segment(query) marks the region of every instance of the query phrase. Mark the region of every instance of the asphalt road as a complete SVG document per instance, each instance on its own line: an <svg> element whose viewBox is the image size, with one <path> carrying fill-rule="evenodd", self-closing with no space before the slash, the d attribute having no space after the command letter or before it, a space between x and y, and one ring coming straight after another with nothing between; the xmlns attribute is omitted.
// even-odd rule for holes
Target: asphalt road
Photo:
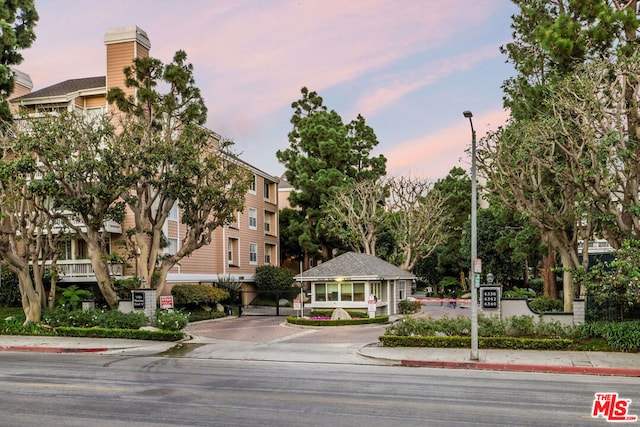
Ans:
<svg viewBox="0 0 640 427"><path fill-rule="evenodd" d="M0 354L0 388L0 424L7 426L45 425L50 426L315 426L463 426L480 425L503 426L572 426L604 424L604 419L590 419L592 404L595 392L616 391L623 398L635 398L640 384L639 379L564 375L533 374L436 369L424 369L346 364L220 360L173 357L122 357L102 355L19 354L7 352ZM632 405L631 413L640 413L639 405Z"/></svg>

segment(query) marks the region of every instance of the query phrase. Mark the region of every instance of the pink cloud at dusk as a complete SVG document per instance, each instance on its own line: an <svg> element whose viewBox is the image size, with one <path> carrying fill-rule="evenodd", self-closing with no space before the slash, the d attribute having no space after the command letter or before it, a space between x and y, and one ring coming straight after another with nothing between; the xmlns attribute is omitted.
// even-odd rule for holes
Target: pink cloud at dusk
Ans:
<svg viewBox="0 0 640 427"><path fill-rule="evenodd" d="M500 103L501 93L483 94L482 99L461 99L461 93L474 93L464 86L470 74L484 80L482 86L498 88L504 72L504 59L498 56L498 46L509 38L509 16L513 10L511 3L501 0L441 2L405 0L191 0L180 3L170 0L113 0L109 1L35 0L40 17L34 45L23 52L25 60L18 68L30 75L36 90L67 79L105 75L105 61L103 37L108 28L135 25L146 31L151 41L151 55L165 62L170 61L175 51L183 48L194 67L195 77L209 109L208 127L235 141L245 160L277 176L283 171L275 158L276 150L286 148L292 102L300 97L300 88L305 86L320 93L329 109L336 109L348 122L361 112L378 135L384 135L385 150L422 133L420 120L406 113L434 103L423 97L426 86L447 94L452 109L459 110L457 103L469 103L476 111L495 109ZM440 107L427 114L445 125L450 119L436 117L452 113ZM446 88L454 74L460 77L458 87Z"/></svg>
<svg viewBox="0 0 640 427"><path fill-rule="evenodd" d="M412 140L399 142L391 149L383 153L387 159L387 169L390 175L411 173L411 175L429 178L433 181L445 177L452 168L457 166L470 171L470 164L471 130L468 119L464 118L461 111L459 121L453 126L448 127ZM472 118L478 142L488 131L496 130L499 126L504 125L509 116L508 111L502 110L486 111L481 114Z"/></svg>
<svg viewBox="0 0 640 427"><path fill-rule="evenodd" d="M403 74L387 76L389 83L374 90L360 99L357 104L357 111L365 116L370 116L399 100L404 96L429 85L433 84L454 73L470 69L482 61L499 57L499 52L494 44L474 52L462 54L442 59L436 60L431 63L425 64L415 70L410 70Z"/></svg>

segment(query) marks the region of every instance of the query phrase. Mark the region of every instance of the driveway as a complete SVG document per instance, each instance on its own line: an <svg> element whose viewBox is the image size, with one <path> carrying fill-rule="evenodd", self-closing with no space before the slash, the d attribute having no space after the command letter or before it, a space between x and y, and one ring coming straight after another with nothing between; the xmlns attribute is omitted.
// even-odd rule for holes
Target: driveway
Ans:
<svg viewBox="0 0 640 427"><path fill-rule="evenodd" d="M204 321L190 325L184 330L205 340L235 341L263 343L280 342L321 344L368 344L378 341L378 336L382 335L387 325L368 325L325 327L312 327L286 324L286 317L264 316L242 316L210 321Z"/></svg>
<svg viewBox="0 0 640 427"><path fill-rule="evenodd" d="M229 341L263 343L279 342L321 344L353 344L360 345L378 342L378 337L383 334L388 325L373 324L369 325L322 327L315 327L292 325L286 324L286 316L255 316L245 315L241 317L232 317L190 324L185 330L205 341ZM430 317L434 318L466 316L471 314L467 304L462 304L455 308L446 306L440 307L439 301L431 301L422 303L422 312L413 317Z"/></svg>

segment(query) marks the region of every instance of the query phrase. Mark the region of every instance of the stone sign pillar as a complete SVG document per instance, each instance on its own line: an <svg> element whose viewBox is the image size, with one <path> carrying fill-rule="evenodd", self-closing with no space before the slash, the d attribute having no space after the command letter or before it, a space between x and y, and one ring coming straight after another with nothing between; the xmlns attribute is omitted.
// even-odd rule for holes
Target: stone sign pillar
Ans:
<svg viewBox="0 0 640 427"><path fill-rule="evenodd" d="M138 312L143 311L147 316L151 323L155 323L157 305L156 302L156 289L136 289L131 291L132 299L133 311Z"/></svg>

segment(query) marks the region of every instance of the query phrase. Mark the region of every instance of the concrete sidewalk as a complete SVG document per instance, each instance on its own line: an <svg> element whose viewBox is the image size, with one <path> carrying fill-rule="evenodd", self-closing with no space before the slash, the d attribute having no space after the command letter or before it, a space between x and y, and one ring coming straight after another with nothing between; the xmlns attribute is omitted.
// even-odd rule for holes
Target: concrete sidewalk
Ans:
<svg viewBox="0 0 640 427"><path fill-rule="evenodd" d="M470 349L462 349L390 347L383 347L376 343L360 347L357 351L358 356L389 365L418 367L447 368L525 372L535 372L640 377L640 353L585 352L577 351L541 351L519 350L479 350L479 361L470 361ZM139 340L31 336L0 336L0 351L66 353L89 353L143 355L157 355L174 347L177 343ZM284 352L282 360L287 360ZM190 357L186 354L182 357Z"/></svg>
<svg viewBox="0 0 640 427"><path fill-rule="evenodd" d="M49 336L12 336L2 335L0 338L0 351L31 352L60 353L125 353L133 355L141 355L161 353L175 346L175 342L141 340L99 338L55 337Z"/></svg>
<svg viewBox="0 0 640 427"><path fill-rule="evenodd" d="M372 344L361 348L359 352L362 356L387 361L391 364L418 367L447 368L506 371L559 373L640 377L640 353L589 352L579 351L553 351L482 349L478 351L479 361L471 360L470 349L391 347L383 347L377 344Z"/></svg>

